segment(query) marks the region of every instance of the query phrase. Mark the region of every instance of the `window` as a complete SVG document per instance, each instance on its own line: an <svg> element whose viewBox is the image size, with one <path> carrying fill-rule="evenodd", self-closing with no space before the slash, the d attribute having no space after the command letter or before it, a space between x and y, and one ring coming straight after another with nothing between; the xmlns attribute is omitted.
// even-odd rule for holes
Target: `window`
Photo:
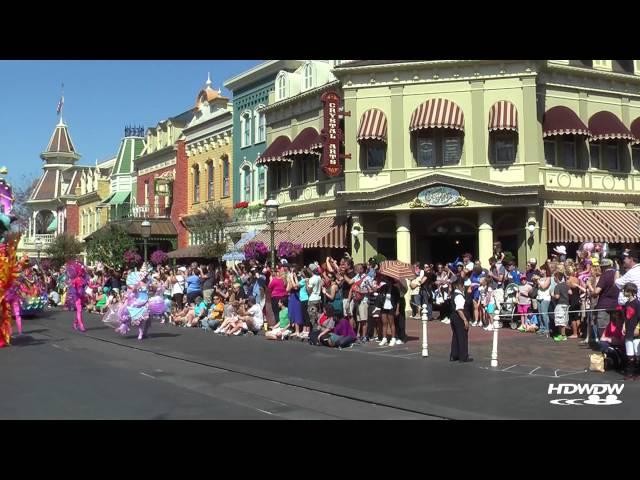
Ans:
<svg viewBox="0 0 640 480"><path fill-rule="evenodd" d="M545 158L547 165L569 169L575 169L579 168L579 156L578 152L579 146L579 141L582 141L582 137L570 136L561 136L557 137L551 137L544 140L544 148Z"/></svg>
<svg viewBox="0 0 640 480"><path fill-rule="evenodd" d="M419 167L429 167L455 165L459 163L461 157L462 147L462 137L461 133L449 130L436 130L430 129L421 131L415 135L416 162Z"/></svg>
<svg viewBox="0 0 640 480"><path fill-rule="evenodd" d="M286 75L283 73L278 77L277 82L277 96L276 101L286 98L286 86L287 80Z"/></svg>
<svg viewBox="0 0 640 480"><path fill-rule="evenodd" d="M299 156L296 159L294 166L297 172L295 180L297 185L304 185L315 182L318 178L319 162L319 156L310 154L309 155Z"/></svg>
<svg viewBox="0 0 640 480"><path fill-rule="evenodd" d="M241 129L242 133L241 140L241 147L247 147L251 145L251 112L244 112L241 117Z"/></svg>
<svg viewBox="0 0 640 480"><path fill-rule="evenodd" d="M620 159L621 155L621 148L624 143L614 140L613 141L593 142L590 145L591 166L594 168L611 171L620 171L621 165Z"/></svg>
<svg viewBox="0 0 640 480"><path fill-rule="evenodd" d="M148 206L149 204L149 182L147 179L144 183L144 201L145 206Z"/></svg>
<svg viewBox="0 0 640 480"><path fill-rule="evenodd" d="M258 199L263 200L266 196L266 172L264 166L260 165L258 168L258 184L257 188L258 192Z"/></svg>
<svg viewBox="0 0 640 480"><path fill-rule="evenodd" d="M307 63L304 67L304 90L312 89L313 85L313 68L311 63Z"/></svg>
<svg viewBox="0 0 640 480"><path fill-rule="evenodd" d="M270 176L270 191L275 190L279 190L289 188L290 184L290 172L291 168L290 164L286 163L285 164L277 163L269 168Z"/></svg>
<svg viewBox="0 0 640 480"><path fill-rule="evenodd" d="M214 170L213 161L208 161L207 164L207 199L212 201L214 194Z"/></svg>
<svg viewBox="0 0 640 480"><path fill-rule="evenodd" d="M257 111L257 109L254 113L254 117L256 122L255 131L256 129L256 137L255 142L258 143L266 141L266 125L265 114ZM258 105L258 109L264 107L263 105Z"/></svg>
<svg viewBox="0 0 640 480"><path fill-rule="evenodd" d="M250 202L252 199L251 191L252 189L252 178L251 169L248 165L242 168L242 179L241 200Z"/></svg>
<svg viewBox="0 0 640 480"><path fill-rule="evenodd" d="M612 69L612 61L610 60L593 60L593 68L598 69L611 71Z"/></svg>
<svg viewBox="0 0 640 480"><path fill-rule="evenodd" d="M196 165L193 170L193 187L194 185L193 194L193 203L198 203L200 200L200 174L199 167Z"/></svg>
<svg viewBox="0 0 640 480"><path fill-rule="evenodd" d="M227 156L224 156L222 160L223 162L223 178L222 193L222 197L226 197L229 196L229 160Z"/></svg>
<svg viewBox="0 0 640 480"><path fill-rule="evenodd" d="M514 163L516 158L516 154L517 136L516 132L510 131L494 131L490 133L490 162L496 165L508 165Z"/></svg>
<svg viewBox="0 0 640 480"><path fill-rule="evenodd" d="M366 140L361 143L361 150L364 161L364 165L366 169L382 169L384 166L386 155L386 146L384 142L373 140Z"/></svg>
<svg viewBox="0 0 640 480"><path fill-rule="evenodd" d="M634 145L631 147L632 155L632 160L634 169L640 171L640 145Z"/></svg>

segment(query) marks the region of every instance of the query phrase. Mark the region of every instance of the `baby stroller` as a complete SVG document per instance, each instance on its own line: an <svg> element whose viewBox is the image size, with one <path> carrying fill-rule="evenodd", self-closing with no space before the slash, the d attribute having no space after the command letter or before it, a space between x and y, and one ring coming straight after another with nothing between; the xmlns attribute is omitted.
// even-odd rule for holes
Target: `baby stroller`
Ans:
<svg viewBox="0 0 640 480"><path fill-rule="evenodd" d="M504 300L501 304L498 313L500 315L498 323L500 328L502 328L505 322L509 322L510 328L514 330L518 327L518 322L517 309L519 288L517 284L513 283L507 285L504 291Z"/></svg>

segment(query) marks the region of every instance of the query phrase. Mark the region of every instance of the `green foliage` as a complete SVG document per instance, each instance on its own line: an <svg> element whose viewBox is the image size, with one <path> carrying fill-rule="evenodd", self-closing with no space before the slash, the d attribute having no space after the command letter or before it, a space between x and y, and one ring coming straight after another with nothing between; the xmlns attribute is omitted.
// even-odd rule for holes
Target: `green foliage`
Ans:
<svg viewBox="0 0 640 480"><path fill-rule="evenodd" d="M135 244L133 240L122 226L112 224L105 228L94 234L92 238L87 244L87 250L88 260L91 262L101 261L106 267L120 269L125 266L124 256L125 252L135 249Z"/></svg>
<svg viewBox="0 0 640 480"><path fill-rule="evenodd" d="M202 257L211 259L214 258L219 258L226 253L227 245L226 243L217 242L208 242L202 245Z"/></svg>
<svg viewBox="0 0 640 480"><path fill-rule="evenodd" d="M56 236L53 242L46 247L45 253L57 267L61 266L68 261L74 259L81 254L84 248L83 243L77 240L73 235L64 234Z"/></svg>
<svg viewBox="0 0 640 480"><path fill-rule="evenodd" d="M225 226L230 222L230 218L222 205L218 203L212 203L204 206L199 213L188 220L187 225L189 231L195 235L202 243L202 256L206 258L218 258L226 253L227 246L224 240L225 236L224 231Z"/></svg>
<svg viewBox="0 0 640 480"><path fill-rule="evenodd" d="M373 258L378 265L387 260L386 256L385 256L382 254L378 254L373 257Z"/></svg>

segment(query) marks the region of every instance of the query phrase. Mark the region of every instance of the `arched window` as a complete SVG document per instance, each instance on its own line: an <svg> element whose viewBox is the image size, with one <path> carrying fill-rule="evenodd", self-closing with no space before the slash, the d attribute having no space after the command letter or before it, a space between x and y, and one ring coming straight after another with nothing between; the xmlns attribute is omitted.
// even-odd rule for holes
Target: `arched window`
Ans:
<svg viewBox="0 0 640 480"><path fill-rule="evenodd" d="M256 134L255 143L260 143L266 141L266 122L264 113L257 111L261 108L265 106L260 104L254 112L254 116L256 124L255 127Z"/></svg>
<svg viewBox="0 0 640 480"><path fill-rule="evenodd" d="M518 138L518 115L517 110L514 104L506 100L502 100L495 103L491 108L489 112L488 131L489 129L489 160L492 165L500 167L505 167L515 162L516 158Z"/></svg>
<svg viewBox="0 0 640 480"><path fill-rule="evenodd" d="M251 145L251 111L246 111L242 113L240 121L241 125L241 133L242 131L241 140L241 148L247 147Z"/></svg>
<svg viewBox="0 0 640 480"><path fill-rule="evenodd" d="M193 203L198 203L200 200L200 174L199 167L200 166L196 165L193 168Z"/></svg>
<svg viewBox="0 0 640 480"><path fill-rule="evenodd" d="M222 188L222 197L228 197L230 193L230 187L229 168L230 170L229 159L225 154L222 158L223 169Z"/></svg>
<svg viewBox="0 0 640 480"><path fill-rule="evenodd" d="M261 165L257 167L257 199L260 200L264 199L266 196L266 172L264 166Z"/></svg>
<svg viewBox="0 0 640 480"><path fill-rule="evenodd" d="M276 93L277 93L276 97L276 101L282 100L282 99L286 98L287 91L286 86L287 88L287 81L286 74L283 72L278 76L276 84L277 86Z"/></svg>
<svg viewBox="0 0 640 480"><path fill-rule="evenodd" d="M252 201L252 175L251 168L248 164L242 168L242 177L241 181L242 181L240 196L242 201L248 201L248 202Z"/></svg>
<svg viewBox="0 0 640 480"><path fill-rule="evenodd" d="M460 107L448 99L438 98L429 100L416 108L412 115L410 123L410 131L412 132L414 156L418 167L432 167L454 165L459 164L461 158L464 135L464 116Z"/></svg>
<svg viewBox="0 0 640 480"><path fill-rule="evenodd" d="M312 88L313 86L313 68L311 63L307 63L304 67L304 90L308 90Z"/></svg>
<svg viewBox="0 0 640 480"><path fill-rule="evenodd" d="M207 163L207 199L212 201L214 194L214 170L213 161L209 160Z"/></svg>

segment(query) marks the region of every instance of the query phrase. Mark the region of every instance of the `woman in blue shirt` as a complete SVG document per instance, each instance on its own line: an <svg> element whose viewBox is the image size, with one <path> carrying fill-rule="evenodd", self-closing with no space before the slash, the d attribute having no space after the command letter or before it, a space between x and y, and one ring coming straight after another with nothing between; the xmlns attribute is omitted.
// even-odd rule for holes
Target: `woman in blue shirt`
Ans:
<svg viewBox="0 0 640 480"><path fill-rule="evenodd" d="M188 276L186 280L187 286L187 302L191 303L199 296L203 296L200 276L197 275L195 271L191 269Z"/></svg>

